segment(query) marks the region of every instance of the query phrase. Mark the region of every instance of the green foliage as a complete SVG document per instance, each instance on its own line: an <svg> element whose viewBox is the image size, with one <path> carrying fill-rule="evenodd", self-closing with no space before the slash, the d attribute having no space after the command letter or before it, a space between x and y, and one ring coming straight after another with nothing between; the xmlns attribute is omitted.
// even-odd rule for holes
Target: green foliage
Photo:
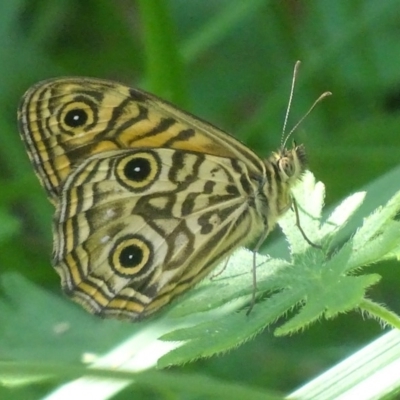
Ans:
<svg viewBox="0 0 400 400"><path fill-rule="evenodd" d="M89 398L153 398L235 398L267 398L267 389L287 392L309 380L375 338L384 324L398 327L399 300L398 247L399 229L396 214L399 205L400 169L395 167L400 159L399 115L400 47L398 36L400 9L397 0L281 2L262 0L206 0L84 1L16 0L0 3L1 54L0 127L2 134L0 182L0 361L0 398L35 399L46 396L61 383L86 374L81 361L90 358L100 370L94 383L74 381L66 390L77 390ZM63 75L84 75L114 79L147 89L230 131L264 157L279 146L279 139L289 91L292 67L298 58L302 61L290 119L294 123L324 90L333 92L296 131L293 138L306 146L311 172L327 186L327 212L321 217L323 187L308 175L295 194L301 209L301 226L311 240L323 249L309 247L295 226L294 214L290 210L280 225L288 242L273 234L257 259L257 303L249 316L245 315L252 292L252 253L242 250L234 254L224 272L213 280L207 279L154 319L137 324L98 320L61 297L58 278L50 265L52 209L37 182L18 135L15 113L22 93L37 80ZM393 361L376 355L390 353L380 345L357 366L364 379L385 371ZM338 380L324 377L317 381L332 385L332 398L343 391ZM157 363L161 366L186 364L173 371L142 371ZM348 377L346 389L359 384L345 368L342 377ZM361 318L361 314L378 319L381 324ZM111 372L116 367L134 372ZM400 346L392 343L391 355ZM352 195L363 187L364 194ZM128 386L133 376L137 384ZM379 304L386 303L393 312ZM364 371L365 364L374 366Z"/></svg>
<svg viewBox="0 0 400 400"><path fill-rule="evenodd" d="M267 259L257 267L262 271L257 273L257 287L261 294L266 292L271 294L252 310L246 318L246 310L236 313L232 312L236 299L246 295L250 298L252 287L248 267L251 263L251 258L245 262L241 257L233 256L221 279L225 284L220 285L216 282L204 283L201 289L187 300L175 306L172 315L185 315L199 311L199 304L207 305L207 309L213 309L223 303L232 302L229 307L200 324L174 331L161 337L164 340L184 342L182 346L165 355L158 364L162 366L185 363L198 357L210 356L234 347L251 338L272 323L292 310L297 310L291 317L275 330L275 334L280 335L290 334L303 329L312 322L322 317L333 318L338 314L357 309L363 309L367 289L381 279L378 274L361 274L362 267L379 261L399 246L400 223L393 220L400 208L400 192L384 207L380 208L367 218L351 239L338 248L330 249L330 244L335 241L335 235L359 206L362 199L362 194L353 195L337 207L330 216L320 226L317 219L321 214L323 192L320 184L314 185L312 174L306 174L302 187L295 191L296 200L310 200L300 216L303 229L314 239L318 237L323 249L311 247L302 237L295 225L294 213L283 218L281 224L288 239L291 252L291 260ZM400 327L400 318L386 319L376 304L373 312L371 303L368 308L369 312L384 323ZM244 304L236 302L239 307Z"/></svg>

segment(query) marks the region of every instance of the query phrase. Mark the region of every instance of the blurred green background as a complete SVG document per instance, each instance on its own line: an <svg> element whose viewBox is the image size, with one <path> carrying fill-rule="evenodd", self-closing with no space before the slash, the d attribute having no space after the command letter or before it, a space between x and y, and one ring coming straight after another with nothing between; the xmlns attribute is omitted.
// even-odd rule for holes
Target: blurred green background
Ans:
<svg viewBox="0 0 400 400"><path fill-rule="evenodd" d="M329 89L334 95L321 103L295 133L295 141L305 144L309 158L309 168L327 187L326 203L330 206L396 167L400 159L400 7L399 1L353 0L281 0L277 1L259 0L141 0L85 0L10 0L0 3L0 102L3 111L0 115L0 259L1 275L14 272L67 303L60 293L58 278L51 266L51 225L52 209L32 170L17 130L16 111L20 97L31 84L46 78L67 75L81 75L113 79L151 91L162 97L232 133L263 157L279 146L294 64L299 58L302 62L288 126L293 126L321 93ZM274 338L269 331L226 355L196 362L183 368L189 373L196 371L229 381L241 382L269 389L290 391L370 341L382 332L377 322L365 320L359 314L351 313L331 321L320 321L303 333L287 338ZM0 360L49 360L63 362L78 362L82 350L102 353L137 328L133 325L100 321L82 312L79 323L85 334L69 337L60 336L49 341L49 332L43 328L50 321L62 321L69 317L52 312L52 304L41 302L16 277L12 287L9 280L2 280L0 295ZM384 276L382 282L368 294L400 313L398 263L391 262L372 267ZM45 384L20 391L22 398L36 398L50 389ZM389 192L400 188L400 183L393 178ZM131 391L118 395L118 399L130 398Z"/></svg>

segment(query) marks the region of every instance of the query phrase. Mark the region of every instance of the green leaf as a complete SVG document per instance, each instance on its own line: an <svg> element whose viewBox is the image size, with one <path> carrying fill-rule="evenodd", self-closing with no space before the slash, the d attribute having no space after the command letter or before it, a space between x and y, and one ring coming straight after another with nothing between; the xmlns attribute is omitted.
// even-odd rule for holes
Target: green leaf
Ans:
<svg viewBox="0 0 400 400"><path fill-rule="evenodd" d="M381 279L377 274L360 275L361 268L382 259L395 248L400 232L398 223L392 219L399 208L400 194L395 195L385 207L380 207L364 220L364 224L353 237L339 247L331 248L330 244L335 242L335 235L340 233L344 225L362 203L365 194L356 194L345 200L334 210L325 222L320 222L324 192L322 183L316 183L309 172L294 193L301 213L300 219L302 227L313 242L322 243L322 249L311 247L304 239L295 225L295 215L290 211L280 224L287 236L292 254L292 260L264 259L257 269L257 289L260 296L270 293L264 300L255 306L250 315L246 317L244 310L237 312L249 300L253 289L250 280L250 273L244 265L251 265L251 253L238 253L233 256L224 272L213 282L205 280L196 292L189 294L187 300L172 308L169 316L182 316L199 311L213 310L207 321L171 332L160 338L164 340L181 342L183 344L161 358L158 365L163 367L175 364L181 364L200 357L208 357L237 346L253 337L279 318L295 309L295 314L274 331L276 335L286 335L302 329L321 317L330 318L360 307L365 300L367 290Z"/></svg>

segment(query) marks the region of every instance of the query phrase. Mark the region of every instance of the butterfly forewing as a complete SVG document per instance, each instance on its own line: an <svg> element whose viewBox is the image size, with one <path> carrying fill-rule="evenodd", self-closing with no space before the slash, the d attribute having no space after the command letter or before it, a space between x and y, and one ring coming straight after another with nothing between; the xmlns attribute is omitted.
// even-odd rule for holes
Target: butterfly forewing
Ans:
<svg viewBox="0 0 400 400"><path fill-rule="evenodd" d="M291 203L290 189L299 179L305 167L304 146L296 146L290 150L283 149L264 161L230 135L152 95L114 82L85 78L63 78L42 82L32 87L24 96L19 109L20 132L37 175L56 209L53 226L54 238L53 264L60 276L65 293L95 314L132 320L137 320L155 312L198 282L235 249L255 239L265 237Z"/></svg>
<svg viewBox="0 0 400 400"><path fill-rule="evenodd" d="M261 161L252 151L224 132L198 119L147 93L116 83L97 79L81 78L66 78L46 81L33 86L25 95L19 110L19 120L20 130L36 172L51 199L56 201L62 183L73 168L90 155L116 149L149 147L160 148L170 148L194 151L231 158L242 158L251 170L262 171L264 167Z"/></svg>

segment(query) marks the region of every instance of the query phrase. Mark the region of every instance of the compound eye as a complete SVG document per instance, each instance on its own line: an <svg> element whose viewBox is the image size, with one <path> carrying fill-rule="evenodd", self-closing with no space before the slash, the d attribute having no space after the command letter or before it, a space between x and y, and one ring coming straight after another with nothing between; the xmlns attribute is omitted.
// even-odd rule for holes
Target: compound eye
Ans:
<svg viewBox="0 0 400 400"><path fill-rule="evenodd" d="M295 169L295 167L293 163L286 157L285 157L281 159L280 158L278 166L279 164L279 167L280 171L288 178L289 178L294 175Z"/></svg>

